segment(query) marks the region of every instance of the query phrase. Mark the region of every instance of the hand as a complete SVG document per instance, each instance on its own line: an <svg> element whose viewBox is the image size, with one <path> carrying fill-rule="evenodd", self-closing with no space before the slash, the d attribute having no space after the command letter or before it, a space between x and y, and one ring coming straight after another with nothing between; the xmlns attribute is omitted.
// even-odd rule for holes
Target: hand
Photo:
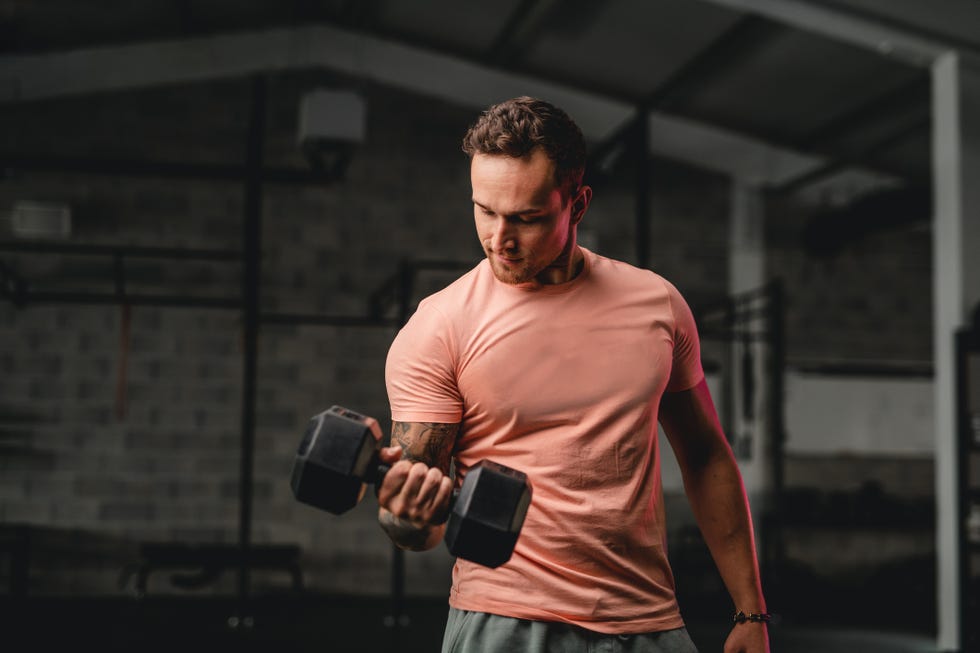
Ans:
<svg viewBox="0 0 980 653"><path fill-rule="evenodd" d="M402 450L399 445L380 449L379 456L382 462L391 466L378 489L378 500L380 505L403 523L417 529L423 529L443 521L449 509L449 503L453 488L452 480L439 469L420 462L401 460Z"/></svg>
<svg viewBox="0 0 980 653"><path fill-rule="evenodd" d="M727 639L723 648L724 653L769 653L770 650L767 625L763 623L746 623L735 625Z"/></svg>

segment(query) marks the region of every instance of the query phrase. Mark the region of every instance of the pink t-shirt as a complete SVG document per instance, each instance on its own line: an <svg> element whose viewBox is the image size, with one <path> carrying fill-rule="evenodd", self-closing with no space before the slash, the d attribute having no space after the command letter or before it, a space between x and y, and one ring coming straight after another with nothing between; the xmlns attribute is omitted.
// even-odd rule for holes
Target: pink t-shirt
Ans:
<svg viewBox="0 0 980 653"><path fill-rule="evenodd" d="M687 305L675 287L655 273L585 251L585 267L572 282L530 290L499 283L485 260L445 289L427 298L396 338L388 354L386 380L393 421L462 423L455 452L458 479L484 457L525 472L534 494L511 561L494 570L458 558L454 568L450 604L457 608L528 619L567 622L608 634L665 630L683 625L674 594L673 578L667 560L657 432L658 405L663 392L690 389L703 379L695 322Z"/></svg>

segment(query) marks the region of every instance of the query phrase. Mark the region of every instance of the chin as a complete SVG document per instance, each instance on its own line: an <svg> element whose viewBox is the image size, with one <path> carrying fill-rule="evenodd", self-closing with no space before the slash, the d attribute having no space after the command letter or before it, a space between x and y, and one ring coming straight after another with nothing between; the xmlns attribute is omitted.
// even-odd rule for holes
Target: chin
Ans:
<svg viewBox="0 0 980 653"><path fill-rule="evenodd" d="M500 281L510 285L518 285L527 283L533 280L535 275L527 268L522 268L517 270L503 269L491 263L491 267L495 277Z"/></svg>

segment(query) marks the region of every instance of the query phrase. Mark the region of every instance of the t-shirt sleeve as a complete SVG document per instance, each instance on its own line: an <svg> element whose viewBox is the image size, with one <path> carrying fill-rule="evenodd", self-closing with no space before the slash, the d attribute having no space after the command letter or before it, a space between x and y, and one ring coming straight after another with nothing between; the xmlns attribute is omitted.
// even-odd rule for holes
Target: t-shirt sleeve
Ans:
<svg viewBox="0 0 980 653"><path fill-rule="evenodd" d="M423 302L409 321L398 333L389 350L386 362L385 376L392 420L399 422L420 422L459 423L462 417L463 403L455 381L454 350L452 332L448 320L431 304Z"/></svg>
<svg viewBox="0 0 980 653"><path fill-rule="evenodd" d="M700 383L704 376L700 355L700 343L695 320L689 306L675 286L665 280L668 291L668 296L674 320L673 353L671 372L666 389L667 392L676 392L689 389Z"/></svg>

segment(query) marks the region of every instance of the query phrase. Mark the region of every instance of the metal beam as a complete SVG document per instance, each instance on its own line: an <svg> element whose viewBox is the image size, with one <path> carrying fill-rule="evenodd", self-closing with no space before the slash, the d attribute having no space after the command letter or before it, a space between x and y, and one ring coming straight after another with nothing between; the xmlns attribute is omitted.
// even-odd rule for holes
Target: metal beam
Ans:
<svg viewBox="0 0 980 653"><path fill-rule="evenodd" d="M239 251L222 249L180 248L148 247L113 245L95 245L24 240L26 241L0 241L0 252L55 254L83 256L100 256L134 258L159 258L185 260L227 261L239 261L243 257Z"/></svg>
<svg viewBox="0 0 980 653"><path fill-rule="evenodd" d="M257 74L251 78L251 98L244 187L243 238L242 249L244 268L242 276L243 372L239 499L239 523L238 544L241 557L238 571L237 612L234 623L249 626L253 617L249 614L250 570L247 562L251 543L256 415L256 400L261 268L261 239L264 149L267 102L267 83L264 77Z"/></svg>
<svg viewBox="0 0 980 653"><path fill-rule="evenodd" d="M0 57L0 104L245 76L263 72L322 68L435 97L457 104L481 109L503 98L528 94L547 98L573 115L589 141L602 142L636 113L634 103L532 76L501 70L482 64L335 27L316 26L77 50L63 53ZM651 111L651 154L676 159L710 170L763 183L775 183L798 172L797 164L806 158L811 166L821 164L822 160L769 144L759 138Z"/></svg>
<svg viewBox="0 0 980 653"><path fill-rule="evenodd" d="M702 86L737 66L747 54L762 47L782 29L778 25L757 16L747 16L740 19L707 47L700 51L653 91L644 104L648 110L670 108L685 92L689 92L692 86Z"/></svg>
<svg viewBox="0 0 980 653"><path fill-rule="evenodd" d="M801 188L816 180L824 179L847 168L871 167L884 177L904 176L893 170L882 170L866 165L872 151L880 151L880 146L868 151L866 156L841 157L822 148L816 148L816 143L833 135L835 130L850 129L856 122L871 119L874 114L923 90L923 84L927 84L928 77L917 76L915 82L892 91L864 106L827 124L801 142L772 145L774 149L799 152L817 150L828 159L813 158L809 161L798 159L799 167L779 181L765 174L757 166L748 174L742 166L734 177L778 187L782 193ZM741 19L675 73L649 95L639 107L649 112L669 107L691 83L718 74L725 68L735 65L739 56L743 56L751 48L757 48L777 32L773 23L756 15L749 15ZM608 138L593 149L592 165L604 165L620 142L635 132L633 127L639 113L622 125ZM754 142L764 140L760 134L746 135L750 151L759 149ZM651 148L656 150L658 143L651 141Z"/></svg>
<svg viewBox="0 0 980 653"><path fill-rule="evenodd" d="M206 179L214 181L240 182L247 174L244 164L191 163L93 157L69 157L12 153L0 153L0 169L23 170L49 172L68 172L89 175L102 175L169 178L174 179ZM336 181L336 175L329 171L319 171L300 168L264 167L261 173L264 182L303 185L323 185Z"/></svg>
<svg viewBox="0 0 980 653"><path fill-rule="evenodd" d="M875 23L904 34L911 34L935 43L939 46L957 50L962 53L973 51L980 51L980 38L966 39L947 33L924 27L920 24L877 11L862 9L860 5L852 2L836 0L806 0L813 4L819 5L830 11L835 11L843 14ZM974 35L980 35L975 30ZM917 0L912 0L913 5Z"/></svg>
<svg viewBox="0 0 980 653"><path fill-rule="evenodd" d="M783 24L880 53L918 67L927 68L944 53L955 50L963 57L980 61L980 48L975 44L927 31L898 21L888 16L857 11L853 8L825 2L817 3L805 0L701 0L709 3L722 6L732 10L763 16Z"/></svg>
<svg viewBox="0 0 980 653"><path fill-rule="evenodd" d="M938 512L936 548L938 553L937 628L939 650L971 650L969 643L961 641L965 619L974 622L976 612L963 602L962 584L972 581L957 554L961 529L967 527L957 509L959 494L957 455L959 451L957 425L958 414L956 403L954 333L968 323L974 306L980 306L980 260L976 255L980 242L980 192L975 181L980 175L980 69L966 64L953 52L942 57L935 63L933 79L933 149L932 156L934 175L933 212L933 332L935 368L936 502Z"/></svg>
<svg viewBox="0 0 980 653"><path fill-rule="evenodd" d="M895 113L895 107L905 107L919 103L928 109L930 98L930 78L928 73L916 74L911 80L903 81L900 85L889 89L842 115L830 119L794 143L795 147L806 150L820 149L820 143L833 142L866 125L880 122L884 113Z"/></svg>
<svg viewBox="0 0 980 653"><path fill-rule="evenodd" d="M916 115L910 120L875 140L854 154L845 156L839 156L832 160L805 172L794 178L788 180L769 190L779 195L787 195L820 179L828 177L850 167L862 165L879 154L893 148L913 134L929 129L931 122L930 116L926 110L925 115ZM910 180L914 182L927 184L929 180ZM896 176L908 176L899 174L895 171Z"/></svg>
<svg viewBox="0 0 980 653"><path fill-rule="evenodd" d="M273 72L298 69L323 68L432 96L466 106L485 107L502 98L531 93L547 97L574 115L585 133L596 140L629 114L631 107L627 102L531 76L502 71L481 64L336 27L322 25L292 29L280 29L111 47L90 48L51 54L0 57L0 103L22 102L110 91L247 76L259 72Z"/></svg>
<svg viewBox="0 0 980 653"><path fill-rule="evenodd" d="M650 122L660 126L650 130L650 149L661 154L665 148L672 151L672 157L703 167L703 158L708 157L733 177L755 184L778 187L784 192L801 188L808 184L831 176L850 168L861 171L857 174L873 184L902 174L892 170L869 170L865 168L870 156L841 158L824 150L822 156L804 155L802 151L814 149L813 142L802 144L766 144L762 136L757 134L748 135L725 129L700 129L697 123L680 118L672 118L656 111L668 107L694 82L703 83L704 79L718 74L732 66L751 49L759 47L778 32L775 24L761 17L751 15L742 18L660 85L639 105L640 109L605 140L592 149L591 167L603 167L625 139L636 133L636 121L644 111L648 113ZM828 126L843 129L854 120L882 107L887 100L896 101L903 98L894 94L880 100L881 106L863 107ZM701 142L705 148L692 158L689 154L698 150ZM904 97L911 93L911 88L903 87ZM662 138L672 138L668 147ZM681 123L685 125L676 131L673 127Z"/></svg>
<svg viewBox="0 0 980 653"><path fill-rule="evenodd" d="M637 112L606 139L593 148L592 161L597 162L605 160L610 153L635 130L635 123L641 115L666 107L696 81L719 74L721 70L729 68L751 48L757 47L773 34L772 23L754 16L743 17L706 47L701 50L687 62L678 68L639 103Z"/></svg>

